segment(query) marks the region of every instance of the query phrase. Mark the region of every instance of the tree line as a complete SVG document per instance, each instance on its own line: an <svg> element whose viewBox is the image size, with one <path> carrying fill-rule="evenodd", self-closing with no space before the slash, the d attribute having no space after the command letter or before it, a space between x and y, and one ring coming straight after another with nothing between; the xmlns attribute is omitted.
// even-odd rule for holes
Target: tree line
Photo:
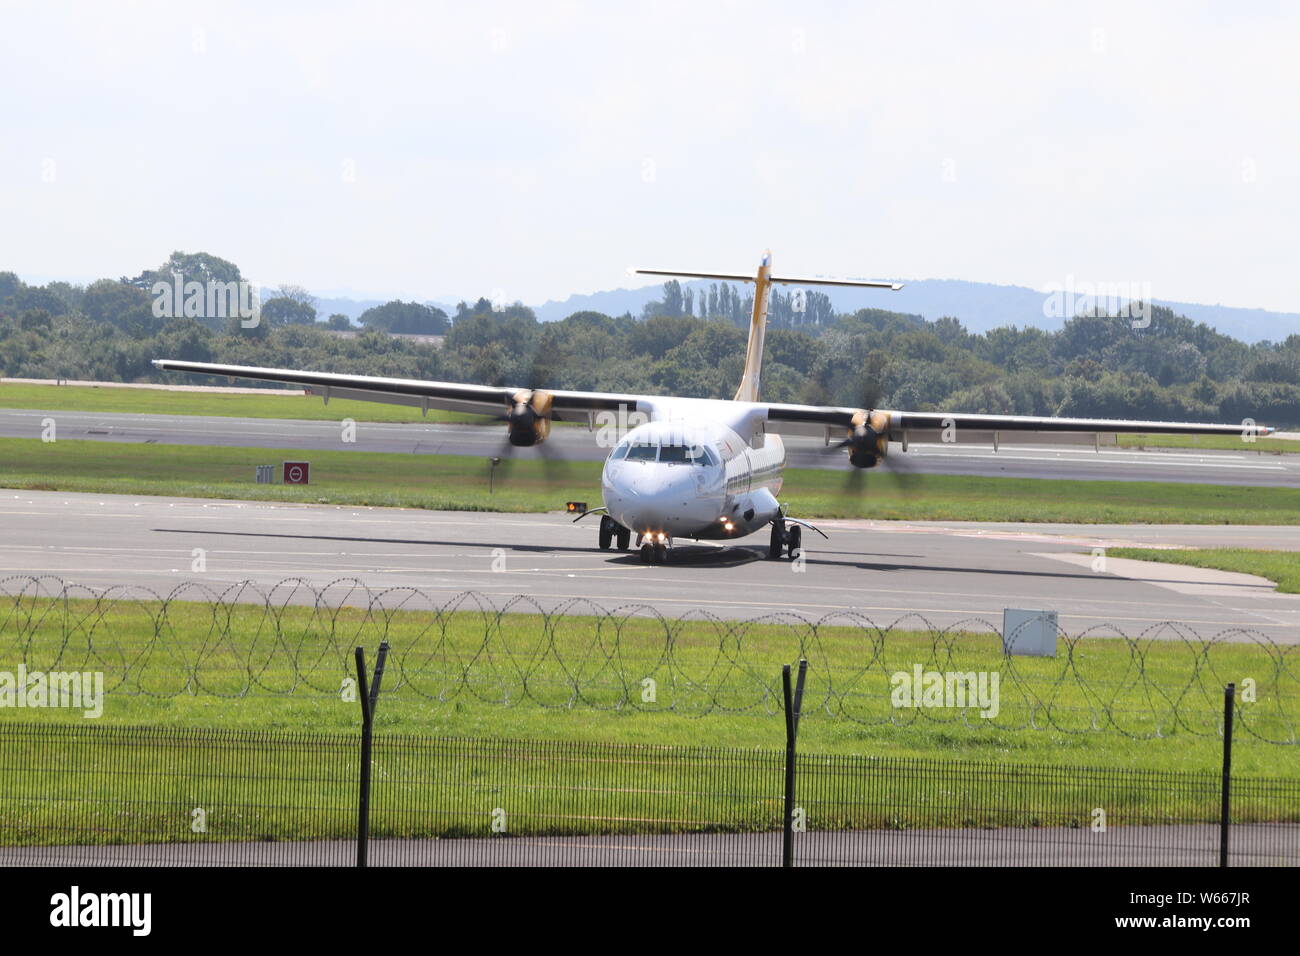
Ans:
<svg viewBox="0 0 1300 956"><path fill-rule="evenodd" d="M315 299L297 286L282 286L263 303L259 325L244 329L238 319L155 315L150 287L174 274L239 282L238 268L213 256L176 253L158 269L130 278L100 280L83 287L61 282L29 287L12 273L0 273L0 376L125 381L178 381L153 369L150 359L167 358L491 384L729 398L741 376L751 300L725 282L697 297L673 281L639 318L580 311L559 322L539 323L528 307L480 301L459 303L453 315L420 303L389 302L362 315L363 332L351 338L334 335L347 318L316 316ZM934 320L875 308L839 315L815 292L795 307L792 293L774 299L763 374L763 396L772 401L992 413L1238 422L1246 418L1271 425L1300 426L1300 336L1249 345L1158 306L1151 309L1149 327L1135 328L1129 319L1093 314L1075 316L1056 332L1009 326L974 335L953 317ZM398 331L444 335L441 347L393 336Z"/></svg>

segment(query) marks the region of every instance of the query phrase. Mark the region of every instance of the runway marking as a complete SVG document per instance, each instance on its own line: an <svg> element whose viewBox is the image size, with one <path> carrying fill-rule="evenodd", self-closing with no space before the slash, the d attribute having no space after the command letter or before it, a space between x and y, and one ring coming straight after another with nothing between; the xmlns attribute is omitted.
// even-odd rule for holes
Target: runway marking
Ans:
<svg viewBox="0 0 1300 956"><path fill-rule="evenodd" d="M127 512L87 512L71 513L55 510L45 512L0 510L0 514L21 517L66 517L127 519L161 521L162 515L150 518ZM492 515L491 524L495 527L503 526L532 527L534 522L514 520L517 516L504 512L467 512L465 514ZM258 516L258 521L305 522L322 520L327 515L303 516L278 515L274 516ZM253 510L259 507L279 507L275 506L264 506L259 503L232 505L214 504L193 505L197 508L225 508L231 510L244 509ZM486 522L479 520L435 520L431 522L438 527L481 525ZM365 517L365 521L375 524L401 525L408 528L411 524L409 516L403 520ZM229 520L230 514L217 515L196 513L185 517ZM332 506L327 505L303 503L301 507L326 509ZM535 512L538 517L563 515L563 512ZM421 509L407 509L415 515L433 514ZM175 521L176 514L165 516ZM339 505L339 509L356 507ZM361 513L353 512L353 516L362 517Z"/></svg>
<svg viewBox="0 0 1300 956"><path fill-rule="evenodd" d="M1245 464L1225 462L1183 461L1157 459L1149 461L1136 461L1117 459L1082 459L1069 461L1070 464L1112 465L1125 464L1137 467L1160 467L1171 466L1197 468L1246 469L1253 470L1286 471L1288 467L1283 465ZM1053 462L1060 463L1060 459L1048 456L1008 455L999 453L994 459L991 455L989 460L1029 461L1036 462ZM921 457L938 458L967 458L976 456L930 453Z"/></svg>
<svg viewBox="0 0 1300 956"><path fill-rule="evenodd" d="M931 457L979 457L991 459L1006 457L1006 451L1038 455L1079 456L1082 460L1123 462L1150 458L1155 459L1171 456L1193 458L1211 462L1229 458L1239 460L1245 455L1252 454L1250 449L1234 450L1222 449L1193 449L1170 446L1161 450L1108 450L1097 452L1091 447L1050 446L1050 452L1038 446L1002 445L1003 451L994 451L987 446L933 445L919 445L905 453ZM1262 455L1266 452L1252 452L1257 455Z"/></svg>

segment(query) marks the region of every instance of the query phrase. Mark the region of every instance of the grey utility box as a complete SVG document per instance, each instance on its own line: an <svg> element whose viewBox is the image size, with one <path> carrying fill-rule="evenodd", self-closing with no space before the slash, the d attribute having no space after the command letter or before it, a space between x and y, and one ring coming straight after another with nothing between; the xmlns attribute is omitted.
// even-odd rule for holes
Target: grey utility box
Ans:
<svg viewBox="0 0 1300 956"><path fill-rule="evenodd" d="M1002 635L1004 652L1009 655L1055 657L1058 628L1057 611L1011 609L1004 609L1003 631Z"/></svg>

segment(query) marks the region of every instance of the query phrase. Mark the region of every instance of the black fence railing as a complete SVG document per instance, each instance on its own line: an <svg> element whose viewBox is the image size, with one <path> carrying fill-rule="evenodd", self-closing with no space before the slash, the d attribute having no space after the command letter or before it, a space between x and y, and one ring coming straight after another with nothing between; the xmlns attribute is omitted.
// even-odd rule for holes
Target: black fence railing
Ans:
<svg viewBox="0 0 1300 956"><path fill-rule="evenodd" d="M781 865L785 753L781 751L580 742L424 737L378 734L373 738L369 865ZM359 735L12 722L0 721L0 865L355 865ZM1222 781L1219 774L800 754L793 829L795 865L1218 865ZM1230 865L1300 864L1300 780L1233 777Z"/></svg>

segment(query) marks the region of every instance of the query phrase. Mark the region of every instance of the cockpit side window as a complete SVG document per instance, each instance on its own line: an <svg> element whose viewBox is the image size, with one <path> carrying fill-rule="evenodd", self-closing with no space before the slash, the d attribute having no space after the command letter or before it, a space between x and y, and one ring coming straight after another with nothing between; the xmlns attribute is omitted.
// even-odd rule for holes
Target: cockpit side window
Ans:
<svg viewBox="0 0 1300 956"><path fill-rule="evenodd" d="M661 446L659 461L678 464L717 465L717 459L705 446L698 444L665 444Z"/></svg>
<svg viewBox="0 0 1300 956"><path fill-rule="evenodd" d="M714 465L718 464L716 456L704 445L687 446L686 452L688 460L695 464L702 465Z"/></svg>
<svg viewBox="0 0 1300 956"><path fill-rule="evenodd" d="M611 456L611 460L622 460L627 456L629 449L629 445L626 443L620 443L613 452Z"/></svg>

